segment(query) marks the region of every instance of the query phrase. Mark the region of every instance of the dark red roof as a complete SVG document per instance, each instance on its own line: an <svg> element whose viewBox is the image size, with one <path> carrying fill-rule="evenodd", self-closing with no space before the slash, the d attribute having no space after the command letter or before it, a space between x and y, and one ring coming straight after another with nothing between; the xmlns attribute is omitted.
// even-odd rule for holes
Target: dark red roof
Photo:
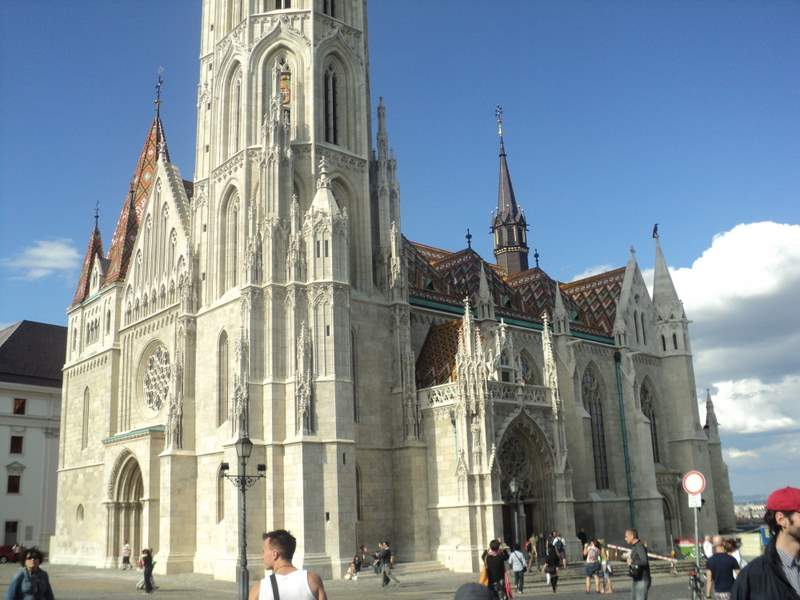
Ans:
<svg viewBox="0 0 800 600"><path fill-rule="evenodd" d="M103 251L101 235L99 230L96 225L90 237L80 273L78 285L72 301L72 305L78 304L84 300L88 294L90 283L90 273L95 257L101 260L103 257Z"/></svg>

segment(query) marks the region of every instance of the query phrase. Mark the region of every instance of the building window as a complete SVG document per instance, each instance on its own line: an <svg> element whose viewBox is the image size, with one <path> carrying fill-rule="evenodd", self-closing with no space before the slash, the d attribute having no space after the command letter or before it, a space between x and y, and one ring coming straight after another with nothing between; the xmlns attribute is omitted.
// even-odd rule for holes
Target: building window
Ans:
<svg viewBox="0 0 800 600"><path fill-rule="evenodd" d="M353 390L353 412L354 422L359 422L358 385L358 380L356 340L355 330L351 330L351 363L352 377L351 375Z"/></svg>
<svg viewBox="0 0 800 600"><path fill-rule="evenodd" d="M653 457L655 463L661 462L658 439L657 422L654 404L654 398L649 385L646 380L642 385L640 391L640 402L643 414L647 417L650 423L650 428Z"/></svg>
<svg viewBox="0 0 800 600"><path fill-rule="evenodd" d="M224 483L225 481L224 472L221 467L218 472L217 483L217 492L216 519L217 523L221 522L224 518L225 513L224 492Z"/></svg>
<svg viewBox="0 0 800 600"><path fill-rule="evenodd" d="M18 436L12 435L10 439L10 445L9 454L23 454L23 436Z"/></svg>
<svg viewBox="0 0 800 600"><path fill-rule="evenodd" d="M83 400L82 415L81 444L81 449L85 449L88 445L88 435L90 400L90 392L88 386L84 392Z"/></svg>
<svg viewBox="0 0 800 600"><path fill-rule="evenodd" d="M76 511L76 521L80 523L84 521L84 508L82 504L79 504Z"/></svg>
<svg viewBox="0 0 800 600"><path fill-rule="evenodd" d="M4 545L15 545L18 541L17 535L18 527L18 521L6 521L4 529Z"/></svg>
<svg viewBox="0 0 800 600"><path fill-rule="evenodd" d="M239 198L235 192L231 192L224 210L221 226L222 238L220 242L220 287L222 293L237 285L238 281L238 220Z"/></svg>
<svg viewBox="0 0 800 600"><path fill-rule="evenodd" d="M291 0L273 0L275 10L279 10L290 9L291 7Z"/></svg>
<svg viewBox="0 0 800 600"><path fill-rule="evenodd" d="M338 144L338 77L333 64L330 64L326 70L324 77L324 125L325 133L324 138L327 143Z"/></svg>
<svg viewBox="0 0 800 600"><path fill-rule="evenodd" d="M323 13L331 17L336 17L336 4L335 0L323 0Z"/></svg>
<svg viewBox="0 0 800 600"><path fill-rule="evenodd" d="M666 340L664 335L661 335L662 349L664 351L666 351Z"/></svg>
<svg viewBox="0 0 800 600"><path fill-rule="evenodd" d="M596 489L609 489L608 467L604 431L603 408L603 389L602 382L591 364L584 373L582 381L582 396L584 406L590 416L590 424L595 475Z"/></svg>
<svg viewBox="0 0 800 600"><path fill-rule="evenodd" d="M228 388L229 390L228 375L229 364L228 355L228 338L227 334L224 330L220 336L218 344L218 377L217 425L221 426L228 418L227 410L228 406Z"/></svg>
<svg viewBox="0 0 800 600"><path fill-rule="evenodd" d="M362 519L362 500L361 479L361 475L359 467L357 465L355 472L356 498L356 519L360 522Z"/></svg>
<svg viewBox="0 0 800 600"><path fill-rule="evenodd" d="M7 494L19 494L21 485L21 475L8 475L7 482Z"/></svg>
<svg viewBox="0 0 800 600"><path fill-rule="evenodd" d="M644 312L640 313L641 329L643 344L647 345L647 339L645 325Z"/></svg>
<svg viewBox="0 0 800 600"><path fill-rule="evenodd" d="M633 316L634 323L635 327L635 334L636 344L640 343L640 342L639 320L637 311L634 311Z"/></svg>
<svg viewBox="0 0 800 600"><path fill-rule="evenodd" d="M677 337L675 333L673 333L672 337L674 349L677 350L678 348L678 346Z"/></svg>
<svg viewBox="0 0 800 600"><path fill-rule="evenodd" d="M13 405L13 415L26 415L26 399L22 398L15 398Z"/></svg>

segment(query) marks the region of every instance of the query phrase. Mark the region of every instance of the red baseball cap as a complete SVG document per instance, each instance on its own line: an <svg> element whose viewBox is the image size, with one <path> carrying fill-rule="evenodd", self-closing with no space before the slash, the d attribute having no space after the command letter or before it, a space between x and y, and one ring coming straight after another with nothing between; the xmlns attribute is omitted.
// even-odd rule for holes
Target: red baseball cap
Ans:
<svg viewBox="0 0 800 600"><path fill-rule="evenodd" d="M786 512L800 512L800 488L790 487L785 487L771 493L767 499L766 510Z"/></svg>

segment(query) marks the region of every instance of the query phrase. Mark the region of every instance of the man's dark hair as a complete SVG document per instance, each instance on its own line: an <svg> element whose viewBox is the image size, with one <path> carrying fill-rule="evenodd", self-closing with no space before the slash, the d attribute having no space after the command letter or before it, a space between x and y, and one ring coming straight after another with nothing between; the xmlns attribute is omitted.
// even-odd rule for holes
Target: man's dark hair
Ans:
<svg viewBox="0 0 800 600"><path fill-rule="evenodd" d="M767 510L764 516L764 520L768 527L770 532L773 537L777 536L781 532L781 528L776 519L776 513L779 512L783 513L787 519L791 519L791 518L795 511L779 511Z"/></svg>
<svg viewBox="0 0 800 600"><path fill-rule="evenodd" d="M280 556L285 559L291 561L295 552L297 543L295 537L290 534L287 530L281 529L267 532L262 535L263 540L269 540L270 545L273 549L277 550Z"/></svg>
<svg viewBox="0 0 800 600"><path fill-rule="evenodd" d="M489 545L490 549L495 552L499 549L500 545L501 544L497 541L499 540L492 540Z"/></svg>
<svg viewBox="0 0 800 600"><path fill-rule="evenodd" d="M626 531L630 532L633 536L635 539L639 539L639 535L637 529L633 528L628 528Z"/></svg>
<svg viewBox="0 0 800 600"><path fill-rule="evenodd" d="M25 559L31 558L35 558L41 562L43 559L43 554L37 547L33 547L26 550L25 555Z"/></svg>

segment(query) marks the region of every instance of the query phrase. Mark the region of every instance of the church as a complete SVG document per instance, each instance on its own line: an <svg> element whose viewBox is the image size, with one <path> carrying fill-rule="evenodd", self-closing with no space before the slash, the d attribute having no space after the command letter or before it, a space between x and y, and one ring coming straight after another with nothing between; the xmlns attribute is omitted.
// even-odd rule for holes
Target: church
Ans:
<svg viewBox="0 0 800 600"><path fill-rule="evenodd" d="M653 550L667 551L675 537L692 535L693 517L681 488L681 474L698 468L708 479L700 526L705 533L734 529L732 497L712 403L708 398L706 423L700 423L687 315L670 276L657 235L654 288L650 295L633 251L621 268L567 283L554 280L530 258L526 220L516 201L499 112L498 197L491 224L495 256L489 261L469 247L446 251L403 236L399 182L382 100L372 123L364 0L203 0L194 178L187 181L171 160L159 101L124 197L110 244L93 227L70 308L63 379L56 529L50 545L52 562L110 567L120 565L122 544L154 550L158 573L197 572L234 580L239 522L237 489L224 478L223 463L237 465L234 443L242 436L253 440L249 469L263 463L266 475L247 494L247 536L251 565L259 571L261 532L286 527L299 540L295 563L340 578L358 545L388 538L402 561L435 560L456 571L474 571L490 538L510 540L559 529L577 554L576 530L619 543L625 528L634 524Z"/></svg>

